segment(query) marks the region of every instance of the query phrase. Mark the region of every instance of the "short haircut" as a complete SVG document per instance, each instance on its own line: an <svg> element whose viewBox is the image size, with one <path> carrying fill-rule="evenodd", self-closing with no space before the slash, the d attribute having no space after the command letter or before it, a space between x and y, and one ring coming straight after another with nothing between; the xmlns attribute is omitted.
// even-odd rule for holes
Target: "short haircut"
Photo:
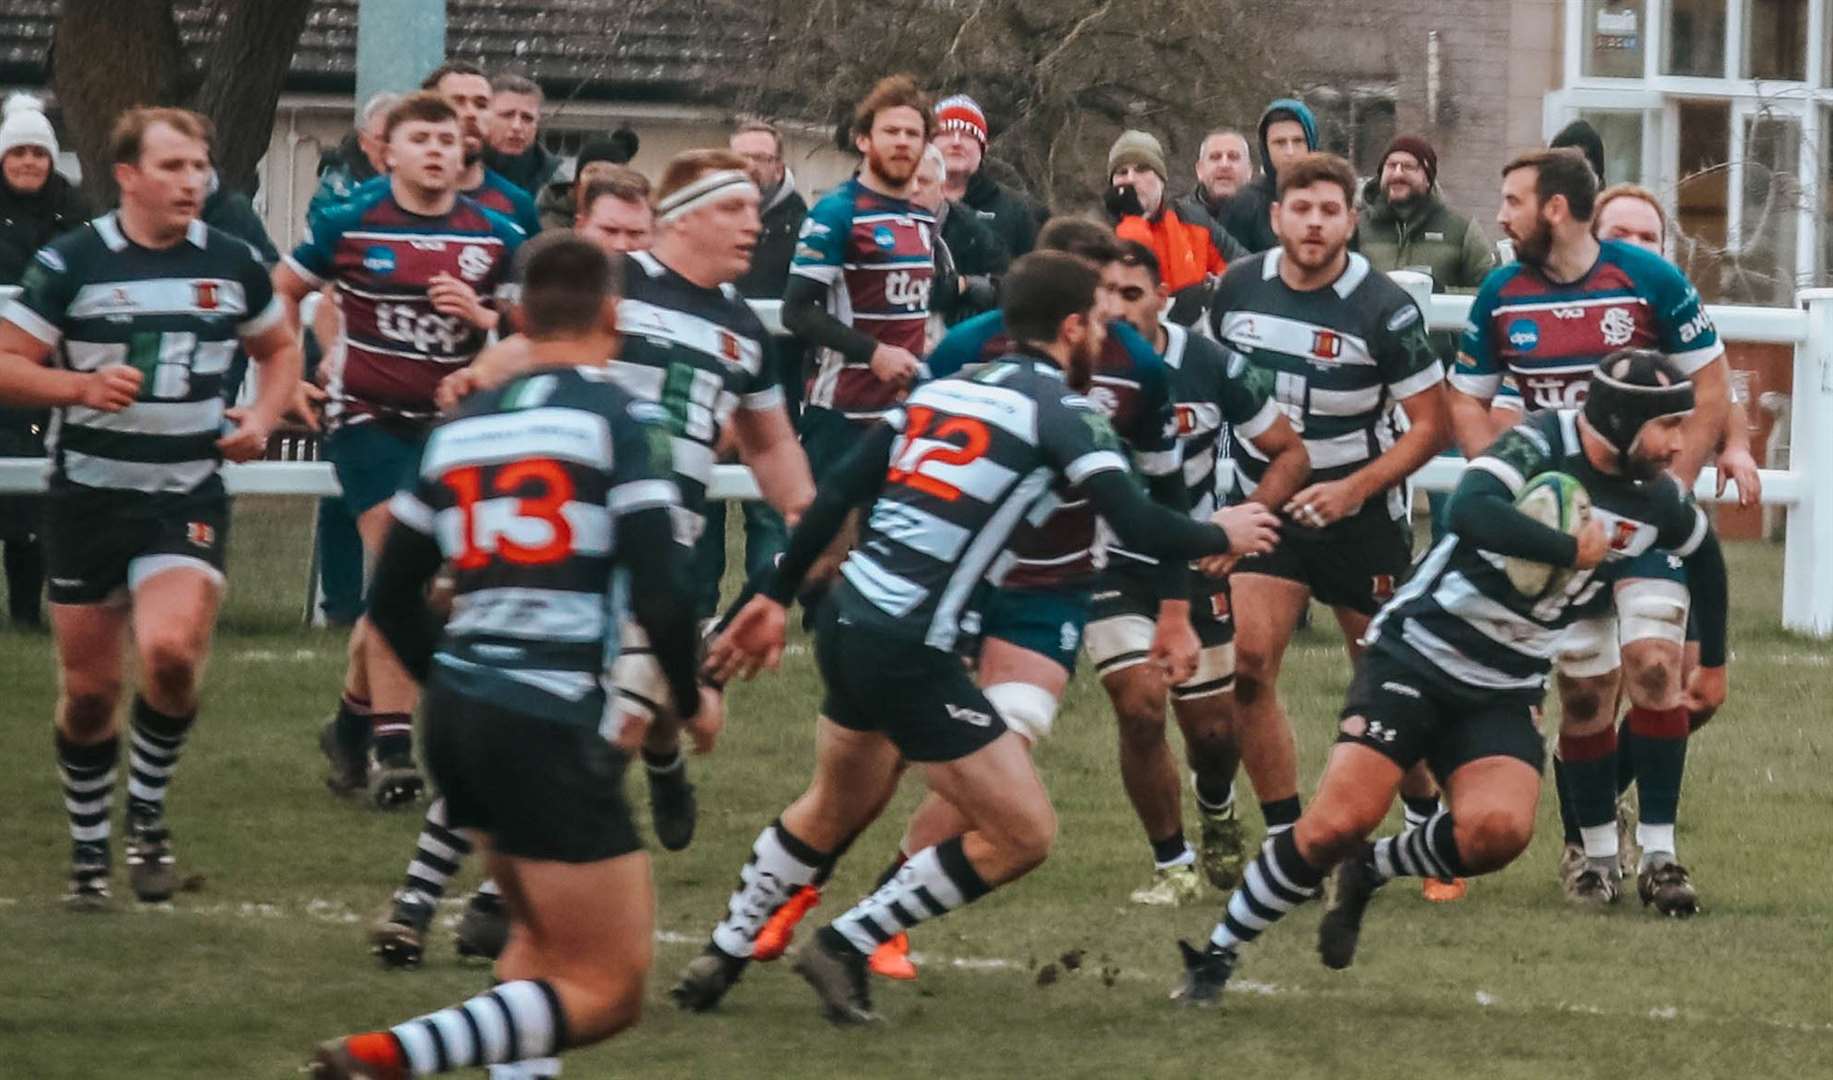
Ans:
<svg viewBox="0 0 1833 1080"><path fill-rule="evenodd" d="M1355 173L1346 160L1337 155L1324 152L1309 152L1289 165L1279 169L1277 198L1282 201L1290 189L1308 187L1321 182L1334 183L1342 189L1346 204L1353 208L1357 183Z"/></svg>
<svg viewBox="0 0 1833 1080"><path fill-rule="evenodd" d="M139 165L146 132L155 125L164 124L187 137L211 144L214 127L204 115L185 109L164 107L136 107L124 111L117 120L110 134L109 145L110 161L115 164Z"/></svg>
<svg viewBox="0 0 1833 1080"><path fill-rule="evenodd" d="M483 68L474 62L463 60L447 60L436 68L425 77L420 85L421 90L429 91L436 90L439 84L445 77L455 74L488 78Z"/></svg>
<svg viewBox="0 0 1833 1080"><path fill-rule="evenodd" d="M1145 269L1155 285L1162 283L1162 274L1160 262L1154 251L1148 246L1136 240L1127 239L1119 241L1119 257L1115 261L1125 266L1136 266Z"/></svg>
<svg viewBox="0 0 1833 1080"><path fill-rule="evenodd" d="M440 95L432 91L420 91L403 96L387 113L383 138L385 142L390 140L394 132L401 124L409 122L458 123L458 114Z"/></svg>
<svg viewBox="0 0 1833 1080"><path fill-rule="evenodd" d="M383 91L372 95L363 105L358 115L358 126L365 132L378 117L385 117L387 112L402 100L403 94L387 91Z"/></svg>
<svg viewBox="0 0 1833 1080"><path fill-rule="evenodd" d="M536 339L585 333L596 327L605 298L622 295L621 261L615 262L596 245L568 231L549 231L533 239L524 247L520 261L521 307L525 332Z"/></svg>
<svg viewBox="0 0 1833 1080"><path fill-rule="evenodd" d="M1241 140L1246 151L1251 155L1251 142L1245 134L1239 130L1231 127L1219 127L1207 131L1199 143L1199 155L1210 140L1221 137L1230 136Z"/></svg>
<svg viewBox="0 0 1833 1080"><path fill-rule="evenodd" d="M1598 178L1582 152L1576 148L1537 149L1521 154L1507 163L1500 172L1503 178L1522 168L1534 168L1537 174L1535 188L1537 200L1543 204L1555 196L1564 196L1573 217L1579 221L1588 221L1593 217L1598 191Z"/></svg>
<svg viewBox="0 0 1833 1080"><path fill-rule="evenodd" d="M1119 241L1109 226L1086 218L1071 216L1057 216L1048 220L1037 235L1035 245L1036 249L1066 252L1088 260L1098 266L1114 261L1120 257Z"/></svg>
<svg viewBox="0 0 1833 1080"><path fill-rule="evenodd" d="M1629 198L1641 200L1653 208L1656 214L1664 241L1666 236L1667 224L1666 212L1659 199L1651 190L1633 183L1619 183L1602 190L1595 198L1592 217L1594 234L1596 230L1596 221L1602 216L1604 208L1611 202L1621 198Z"/></svg>
<svg viewBox="0 0 1833 1080"><path fill-rule="evenodd" d="M856 138L869 136L879 113L889 109L903 107L915 109L922 118L924 141L933 138L935 122L933 104L929 96L921 90L914 79L907 75L892 75L881 79L855 109L852 122L852 133Z"/></svg>
<svg viewBox="0 0 1833 1080"><path fill-rule="evenodd" d="M658 203L710 173L727 170L743 172L747 165L745 159L727 149L695 149L677 154L665 167L654 192L654 201Z"/></svg>
<svg viewBox="0 0 1833 1080"><path fill-rule="evenodd" d="M1001 309L1008 335L1015 341L1045 344L1055 342L1065 319L1072 315L1087 314L1094 305L1100 274L1095 264L1076 255L1061 251L1034 251L1015 261L1003 281Z"/></svg>
<svg viewBox="0 0 1833 1080"><path fill-rule="evenodd" d="M759 133L768 134L773 139L777 156L781 158L783 154L783 141L780 129L775 125L765 120L757 118L752 118L741 121L732 132L733 136L750 133Z"/></svg>
<svg viewBox="0 0 1833 1080"><path fill-rule="evenodd" d="M539 84L521 74L505 73L491 78L492 93L509 93L534 97L544 101L545 95Z"/></svg>
<svg viewBox="0 0 1833 1080"><path fill-rule="evenodd" d="M626 166L608 166L612 171L610 175L590 181L582 190L577 205L578 212L583 215L588 214L591 207L598 199L609 196L625 202L650 205L652 188L648 179L641 173Z"/></svg>

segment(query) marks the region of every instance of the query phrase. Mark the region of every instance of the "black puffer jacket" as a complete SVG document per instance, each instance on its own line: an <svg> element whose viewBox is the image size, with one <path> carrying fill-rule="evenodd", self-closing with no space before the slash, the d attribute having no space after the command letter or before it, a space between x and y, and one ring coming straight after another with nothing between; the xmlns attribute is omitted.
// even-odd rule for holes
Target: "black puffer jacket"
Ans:
<svg viewBox="0 0 1833 1080"><path fill-rule="evenodd" d="M0 178L0 285L17 285L34 254L54 238L79 226L94 216L94 211L78 188L54 170L45 186L33 195L22 195Z"/></svg>

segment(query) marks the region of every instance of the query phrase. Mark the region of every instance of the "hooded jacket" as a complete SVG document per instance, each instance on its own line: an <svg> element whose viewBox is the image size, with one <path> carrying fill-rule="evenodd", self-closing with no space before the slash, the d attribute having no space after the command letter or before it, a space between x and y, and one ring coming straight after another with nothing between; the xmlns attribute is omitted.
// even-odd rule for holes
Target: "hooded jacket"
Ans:
<svg viewBox="0 0 1833 1080"><path fill-rule="evenodd" d="M1269 219L1270 208L1277 197L1278 178L1267 151L1267 130L1275 112L1288 112L1297 118L1304 131L1308 149L1315 151L1318 146L1317 124L1313 112L1301 101L1289 97L1271 101L1261 116L1257 129L1262 166L1261 174L1242 188L1228 205L1225 227L1248 251L1258 253L1279 245Z"/></svg>
<svg viewBox="0 0 1833 1080"><path fill-rule="evenodd" d="M44 186L31 195L18 193L0 178L0 285L16 285L36 252L57 236L80 226L95 214L77 186L53 169Z"/></svg>
<svg viewBox="0 0 1833 1080"><path fill-rule="evenodd" d="M781 299L788 281L789 268L801 228L809 209L797 190L793 171L786 167L784 178L761 211L761 227L749 270L734 282L741 295L749 299Z"/></svg>

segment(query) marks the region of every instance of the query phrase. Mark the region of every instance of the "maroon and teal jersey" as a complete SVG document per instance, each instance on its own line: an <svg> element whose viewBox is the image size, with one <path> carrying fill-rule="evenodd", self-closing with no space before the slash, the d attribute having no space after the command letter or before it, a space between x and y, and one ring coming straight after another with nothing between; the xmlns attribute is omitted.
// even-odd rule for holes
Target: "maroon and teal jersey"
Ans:
<svg viewBox="0 0 1833 1080"><path fill-rule="evenodd" d="M513 222L530 238L542 230L538 207L530 193L495 171L485 168L482 182L477 187L460 193L487 209L499 214ZM359 196L373 188L387 189L389 182L388 176L377 176L358 186L354 194Z"/></svg>
<svg viewBox="0 0 1833 1080"><path fill-rule="evenodd" d="M513 255L525 236L516 224L461 195L451 212L439 216L418 215L399 206L387 184L364 188L344 202L311 214L306 238L285 261L312 286L331 283L344 321L344 346L329 357L329 417L339 425L381 418L429 422L435 415L434 393L442 377L472 361L485 342L484 332L456 316L437 313L427 295L431 283L441 273L469 284L483 300L506 299L511 285Z"/></svg>
<svg viewBox="0 0 1833 1080"><path fill-rule="evenodd" d="M867 188L855 176L817 202L804 221L790 271L828 288L827 310L838 321L882 343L898 346L919 357L924 354L934 265L936 226L933 216L905 200L882 195ZM854 420L875 419L890 410L903 394L900 387L880 381L866 364L852 364L834 350L820 349L807 403L835 410Z"/></svg>
<svg viewBox="0 0 1833 1080"><path fill-rule="evenodd" d="M1516 262L1491 270L1480 289L1463 332L1457 366L1449 379L1457 390L1486 401L1496 397L1505 375L1512 377L1529 412L1582 406L1591 372L1605 355L1622 348L1648 348L1665 353L1689 377L1725 353L1697 292L1676 266L1652 252L1618 241L1605 240L1594 266L1578 281L1564 284L1551 281L1538 269Z"/></svg>

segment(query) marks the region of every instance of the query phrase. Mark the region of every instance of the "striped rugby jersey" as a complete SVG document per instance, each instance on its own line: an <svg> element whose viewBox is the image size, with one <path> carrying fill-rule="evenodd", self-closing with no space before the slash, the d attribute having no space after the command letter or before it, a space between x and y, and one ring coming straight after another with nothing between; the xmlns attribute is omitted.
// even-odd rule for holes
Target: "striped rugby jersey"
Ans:
<svg viewBox="0 0 1833 1080"><path fill-rule="evenodd" d="M1575 476L1591 496L1593 515L1602 521L1611 539L1606 561L1593 570L1572 572L1566 587L1539 601L1518 594L1505 575L1503 558L1447 534L1431 551L1369 627L1370 644L1454 691L1512 695L1538 702L1562 631L1576 619L1602 613L1612 601L1611 586L1634 558L1656 547L1687 558L1700 546L1709 528L1705 514L1667 473L1646 484L1599 472L1587 459L1580 440L1576 410L1540 411L1506 433L1469 467L1494 475L1515 496L1537 475L1553 470Z"/></svg>
<svg viewBox="0 0 1833 1080"><path fill-rule="evenodd" d="M128 239L113 212L61 237L38 253L22 278L22 293L0 316L52 347L57 365L80 373L123 362L138 368L144 376L138 401L120 412L108 413L75 404L55 409L49 436L53 491L75 487L156 494L220 490L218 441L224 430L223 378L240 343L280 324L284 316L265 267L248 243L193 220L181 242L163 250L146 249Z"/></svg>
<svg viewBox="0 0 1833 1080"><path fill-rule="evenodd" d="M1653 253L1620 241L1604 240L1594 266L1577 282L1558 285L1539 270L1516 261L1489 272L1477 294L1460 342L1460 357L1449 379L1455 389L1486 401L1495 397L1503 375L1512 375L1529 412L1582 406L1591 373L1604 356L1622 347L1651 348L1665 353L1689 376L1724 354L1724 348L1698 294L1677 267Z"/></svg>
<svg viewBox="0 0 1833 1080"><path fill-rule="evenodd" d="M538 207L531 193L495 171L486 167L483 180L478 187L460 194L515 223L529 238L542 231ZM385 175L372 178L357 187L352 194L360 194L371 186L387 187L388 179Z"/></svg>
<svg viewBox="0 0 1833 1080"><path fill-rule="evenodd" d="M864 186L856 175L818 201L804 220L789 273L816 281L828 289L827 309L835 319L884 344L900 346L919 358L925 351L930 295L934 274L935 221L932 215L903 199L882 195ZM816 373L809 391L808 404L833 409L854 420L881 417L899 399L901 387L881 382L865 364L849 364L841 354L825 348L818 351Z"/></svg>
<svg viewBox="0 0 1833 1080"><path fill-rule="evenodd" d="M344 320L343 349L332 351L329 366L327 415L334 424L356 424L381 418L427 424L437 414L433 394L446 374L471 362L484 345L486 333L457 316L437 313L427 296L432 279L442 273L468 283L485 302L510 296L513 256L525 235L514 223L462 196L450 212L435 217L415 214L398 205L385 176L362 186L348 201L320 209L309 217L306 237L284 261L314 288L331 282Z"/></svg>
<svg viewBox="0 0 1833 1080"><path fill-rule="evenodd" d="M1143 476L1168 476L1178 468L1178 444L1173 434L1171 374L1150 343L1131 326L1119 321L1109 325L1085 395L1091 405L1104 414L1130 456L1134 471ZM1015 561L1004 582L1008 588L1044 589L1090 584L1107 562L1107 538L1091 505L1067 484L1058 483L1045 498L1055 509L1039 525L1022 524L1009 545ZM1012 355L1013 343L1006 333L1003 314L993 310L953 327L928 360L931 375L949 375L971 364L985 364Z"/></svg>
<svg viewBox="0 0 1833 1080"><path fill-rule="evenodd" d="M1213 341L1176 324L1165 324L1167 342L1162 361L1170 371L1174 402L1174 428L1192 519L1207 522L1218 508L1218 472L1225 430L1233 439L1252 440L1267 432L1280 414L1272 399L1256 395L1245 379L1247 361L1237 353L1232 355ZM1124 549L1115 542L1108 548L1114 556L1139 564L1156 565L1157 560Z"/></svg>
<svg viewBox="0 0 1833 1080"><path fill-rule="evenodd" d="M468 401L459 416L434 428L423 451L415 484L396 494L390 509L398 522L436 540L455 574L453 608L434 658L436 677L459 692L521 712L597 728L606 707L605 657L616 655L621 609L613 602L620 515L646 508L675 506L680 496L665 466L668 440L661 407L634 398L613 382L608 368L565 368L532 373Z"/></svg>
<svg viewBox="0 0 1833 1080"><path fill-rule="evenodd" d="M1312 470L1310 483L1336 481L1359 470L1390 447L1396 435L1386 419L1392 405L1442 383L1445 373L1427 334L1422 314L1409 296L1359 254L1351 253L1344 273L1330 286L1306 293L1292 289L1279 277L1279 247L1234 263L1217 288L1207 324L1213 338L1248 361L1244 377L1255 394L1273 400L1305 442ZM1235 502L1250 496L1268 462L1245 440L1230 440L1230 454L1235 467ZM1389 515L1397 520L1404 512L1404 493L1398 485L1387 492Z"/></svg>
<svg viewBox="0 0 1833 1080"><path fill-rule="evenodd" d="M1075 485L1103 469L1127 469L1120 444L1104 416L1065 384L1062 371L1049 361L1016 355L969 377L926 382L884 419L897 431L884 488L867 515L859 543L840 569L848 588L837 593L841 613L852 621L948 652L956 646L960 619L981 580L1002 586L1015 561L1007 545L1022 521L1039 522L1052 505L1044 499L1059 478Z"/></svg>
<svg viewBox="0 0 1833 1080"><path fill-rule="evenodd" d="M646 252L626 256L625 294L618 304L618 328L623 338L620 355L610 367L611 377L635 397L662 405L672 437L672 466L683 497L675 531L684 544L694 544L704 527L705 495L721 433L735 410L765 411L783 407L782 387L771 378L773 346L768 332L732 284L707 289L691 282Z"/></svg>

